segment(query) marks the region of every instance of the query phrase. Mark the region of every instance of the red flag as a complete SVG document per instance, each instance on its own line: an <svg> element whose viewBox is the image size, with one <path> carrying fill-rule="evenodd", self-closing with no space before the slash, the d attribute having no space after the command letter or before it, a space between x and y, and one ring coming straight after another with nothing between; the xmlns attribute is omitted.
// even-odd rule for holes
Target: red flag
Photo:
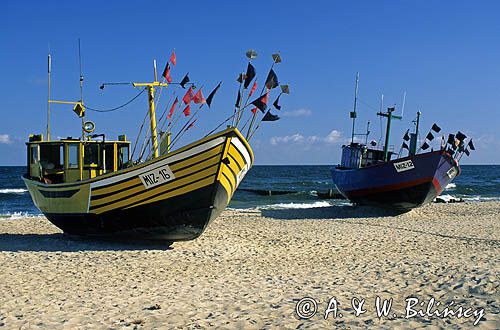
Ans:
<svg viewBox="0 0 500 330"><path fill-rule="evenodd" d="M262 99L262 102L267 105L269 97L269 93L270 89L268 88L267 87L267 91L265 95Z"/></svg>
<svg viewBox="0 0 500 330"><path fill-rule="evenodd" d="M251 112L255 114L258 108L257 107L253 107L255 108L251 109Z"/></svg>
<svg viewBox="0 0 500 330"><path fill-rule="evenodd" d="M194 96L193 90L191 86L186 93L182 100L183 100L184 103L187 104L191 102Z"/></svg>
<svg viewBox="0 0 500 330"><path fill-rule="evenodd" d="M178 102L178 99L177 96L173 104L167 117L167 119L171 119L172 114L173 115L175 108L176 107Z"/></svg>
<svg viewBox="0 0 500 330"><path fill-rule="evenodd" d="M190 128L194 127L194 123L195 123L197 119L195 119L188 127L186 130Z"/></svg>
<svg viewBox="0 0 500 330"><path fill-rule="evenodd" d="M168 61L167 64L164 70L162 75L166 80L169 83L173 82L172 81L172 79L170 75L170 65Z"/></svg>
<svg viewBox="0 0 500 330"><path fill-rule="evenodd" d="M201 87L192 99L194 103L198 104L207 102L206 101L204 97L203 98Z"/></svg>
<svg viewBox="0 0 500 330"><path fill-rule="evenodd" d="M249 96L250 98L255 91L257 87L257 83L255 80L253 86L251 89L250 94L249 92Z"/></svg>
<svg viewBox="0 0 500 330"><path fill-rule="evenodd" d="M186 117L190 115L191 111L190 113L190 106L188 103L187 105L183 111L183 112Z"/></svg>
<svg viewBox="0 0 500 330"><path fill-rule="evenodd" d="M175 67L176 63L176 59L175 50L173 50L170 58L170 61Z"/></svg>

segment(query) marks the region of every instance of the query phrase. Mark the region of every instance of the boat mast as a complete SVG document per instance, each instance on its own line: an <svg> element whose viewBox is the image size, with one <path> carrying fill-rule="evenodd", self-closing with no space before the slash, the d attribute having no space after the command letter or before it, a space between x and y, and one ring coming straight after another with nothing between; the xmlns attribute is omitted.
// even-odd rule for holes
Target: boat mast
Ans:
<svg viewBox="0 0 500 330"><path fill-rule="evenodd" d="M355 120L357 116L356 111L357 104L358 88L359 76L359 72L357 72L356 76L355 89L355 93L353 110L354 111L350 112L350 118L352 118L352 133L351 144L354 143L355 129Z"/></svg>
<svg viewBox="0 0 500 330"><path fill-rule="evenodd" d="M156 125L155 109L154 94L155 90L154 87L158 86L163 87L167 87L169 83L164 83L157 81L157 77L154 73L154 81L146 83L131 83L135 87L144 87L148 89L149 111L150 123L151 137L153 149L154 157L156 159L159 155L159 151L157 134Z"/></svg>
<svg viewBox="0 0 500 330"><path fill-rule="evenodd" d="M50 104L51 104L50 100L51 80L51 56L49 51L48 58L48 90L47 109L47 124L46 128L47 134L47 141L50 141Z"/></svg>
<svg viewBox="0 0 500 330"><path fill-rule="evenodd" d="M415 124L415 132L411 134L410 146L409 155L412 156L416 154L416 152L419 128L419 122L421 113L419 110L417 113L417 117L415 121L413 121Z"/></svg>
<svg viewBox="0 0 500 330"><path fill-rule="evenodd" d="M402 116L393 115L392 113L395 111L395 107L391 107L387 109L387 113L378 112L377 114L378 116L387 117L387 122L386 135L384 149L384 161L388 161L388 150L389 146L390 134L391 123L392 119L397 119L401 120Z"/></svg>

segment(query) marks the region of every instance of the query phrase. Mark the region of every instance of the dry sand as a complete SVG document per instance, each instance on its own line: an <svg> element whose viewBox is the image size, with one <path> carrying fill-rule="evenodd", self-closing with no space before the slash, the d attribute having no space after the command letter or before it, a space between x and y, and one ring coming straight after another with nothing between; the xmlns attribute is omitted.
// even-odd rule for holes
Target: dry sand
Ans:
<svg viewBox="0 0 500 330"><path fill-rule="evenodd" d="M0 325L9 329L79 329L130 329L207 328L213 326L224 328L364 328L368 326L387 328L472 328L478 314L485 309L477 328L500 329L499 301L500 253L500 202L480 203L434 204L397 216L369 208L349 206L292 210L225 211L196 241L174 243L170 249L155 245L137 245L79 240L63 235L44 218L0 221ZM441 311L453 301L452 310L461 307L477 314L466 318L428 316L405 318L406 298L412 296L425 304L412 307L409 315L419 306L424 311L431 297L440 303L437 309ZM318 313L309 319L299 319L295 311L297 302L304 297L311 297L317 301ZM394 300L388 317L377 318L374 304L377 297ZM354 297L365 299L365 313L356 318L350 301ZM324 319L324 313L332 296L340 303L337 318L331 313Z"/></svg>

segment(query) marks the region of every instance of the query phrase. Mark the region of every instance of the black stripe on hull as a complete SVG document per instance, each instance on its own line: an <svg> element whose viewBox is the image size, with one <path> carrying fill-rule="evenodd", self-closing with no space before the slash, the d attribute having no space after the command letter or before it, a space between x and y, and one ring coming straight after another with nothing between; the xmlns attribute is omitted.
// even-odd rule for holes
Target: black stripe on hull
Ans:
<svg viewBox="0 0 500 330"><path fill-rule="evenodd" d="M428 182L405 188L383 192L379 192L371 194L367 194L359 196L350 196L348 192L344 195L354 203L362 205L367 205L393 209L403 211L407 211L432 201L437 195L436 188L432 182Z"/></svg>
<svg viewBox="0 0 500 330"><path fill-rule="evenodd" d="M195 190L185 194L160 201L127 209L107 212L100 214L44 214L52 223L68 234L86 236L109 237L114 239L163 240L171 242L176 241L192 240L201 235L209 223L219 215L225 209L227 201L227 194L224 188L218 182L213 185Z"/></svg>

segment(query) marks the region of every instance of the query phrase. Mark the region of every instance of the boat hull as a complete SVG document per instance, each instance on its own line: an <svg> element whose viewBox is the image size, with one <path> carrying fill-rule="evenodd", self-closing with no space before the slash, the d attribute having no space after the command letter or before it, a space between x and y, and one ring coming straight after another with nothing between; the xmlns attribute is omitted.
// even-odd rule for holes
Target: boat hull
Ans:
<svg viewBox="0 0 500 330"><path fill-rule="evenodd" d="M230 129L193 143L176 151L132 168L89 180L71 184L45 184L25 177L24 180L35 204L52 223L68 234L145 240L181 241L194 239L201 235L212 220L219 216L228 204L240 182L253 164L253 153L247 142L236 129ZM162 183L156 178L144 183L145 178L159 171L168 172L168 176L174 178Z"/></svg>
<svg viewBox="0 0 500 330"><path fill-rule="evenodd" d="M436 151L395 160L385 163L358 169L344 169L337 167L332 169L332 176L334 184L341 194L354 203L364 205L369 205L406 211L430 202L440 195L444 189L460 172L460 168L457 162L447 153L440 151ZM404 168L406 163L412 165Z"/></svg>

